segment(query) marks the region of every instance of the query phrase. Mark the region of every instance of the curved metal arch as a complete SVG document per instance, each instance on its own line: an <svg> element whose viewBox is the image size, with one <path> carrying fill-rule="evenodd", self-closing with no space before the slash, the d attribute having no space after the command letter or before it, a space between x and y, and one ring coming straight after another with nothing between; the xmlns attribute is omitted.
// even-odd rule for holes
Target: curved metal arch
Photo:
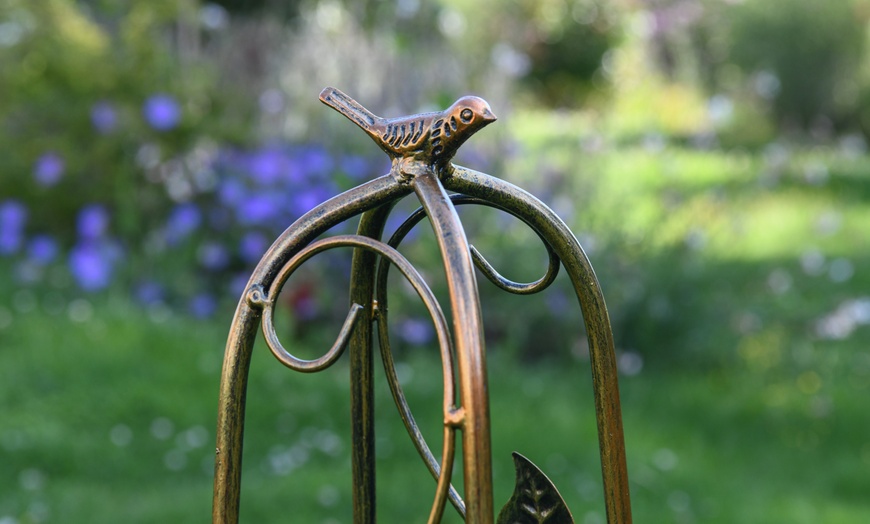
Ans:
<svg viewBox="0 0 870 524"><path fill-rule="evenodd" d="M474 270L476 258L445 188L457 191L511 213L531 226L551 250L548 276L561 259L577 292L589 337L595 399L608 523L631 523L631 518L612 334L606 308L591 265L570 230L548 207L526 192L500 179L457 166L442 181L432 172L418 173L411 179L387 175L338 196L313 209L286 230L263 257L249 281L247 294L239 302L228 341L222 374L219 407L213 522L237 523L246 384L253 343L265 304L259 292L274 285L284 266L318 236L336 224L363 212L358 233L363 237L380 237L391 206L396 200L414 191L420 200L436 234L445 269L450 295L459 374L460 408L445 410L445 450L441 460L453 459L446 445L452 427L463 430L463 452L468 522L483 524L493 521L489 410L485 361L479 300ZM351 345L351 377L371 375L371 321L374 315L373 297L375 258L359 245L355 251L352 273L352 310L338 343ZM360 415L360 432L354 422L354 441L360 434L361 448L353 457L355 521L360 524L374 523L374 484L371 382L363 380L361 386L352 385L352 410ZM444 464L438 475L439 482L430 522L438 522L449 485L449 472ZM330 364L341 352L334 347L316 366ZM494 271L482 270L490 279L509 282ZM537 282L520 286L535 288L548 279L547 275ZM511 292L510 286L498 286ZM359 329L349 329L356 322Z"/></svg>
<svg viewBox="0 0 870 524"><path fill-rule="evenodd" d="M248 281L247 290L238 303L228 337L222 370L218 407L215 472L213 499L213 524L233 524L238 523L246 392L252 350L262 312L261 305L254 299L257 290L267 289L288 260L313 240L334 226L350 218L393 201L410 193L410 186L390 175L385 175L332 198L306 213L284 231L261 259Z"/></svg>
<svg viewBox="0 0 870 524"><path fill-rule="evenodd" d="M597 277L583 249L567 225L544 203L519 187L492 176L459 166L454 166L454 171L444 180L444 188L491 202L507 210L531 226L553 249L565 267L579 300L589 343L595 407L598 430L606 513L609 524L630 524L632 520L614 344L609 317Z"/></svg>

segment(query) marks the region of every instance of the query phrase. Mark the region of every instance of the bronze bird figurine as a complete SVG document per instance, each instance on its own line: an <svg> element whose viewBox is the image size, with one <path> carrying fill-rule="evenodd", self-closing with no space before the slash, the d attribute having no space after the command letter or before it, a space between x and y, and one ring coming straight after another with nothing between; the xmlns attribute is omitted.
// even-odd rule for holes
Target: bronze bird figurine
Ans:
<svg viewBox="0 0 870 524"><path fill-rule="evenodd" d="M327 87L320 93L320 100L346 117L364 130L405 174L415 174L420 167L432 166L438 173L447 165L461 145L472 135L496 119L488 103L481 98L474 96L463 96L444 111L387 119L375 115L343 92L333 87Z"/></svg>

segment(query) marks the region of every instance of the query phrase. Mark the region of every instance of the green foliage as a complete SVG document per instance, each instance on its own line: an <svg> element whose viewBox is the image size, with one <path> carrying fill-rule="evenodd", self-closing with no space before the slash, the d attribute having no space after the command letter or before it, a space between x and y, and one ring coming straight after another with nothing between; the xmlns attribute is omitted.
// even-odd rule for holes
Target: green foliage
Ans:
<svg viewBox="0 0 870 524"><path fill-rule="evenodd" d="M712 368L741 361L738 346L760 325L785 329L784 347L796 348L806 340L828 340L816 329L843 302L856 298L870 285L858 270L869 254L863 245L852 242L868 218L866 172L868 160L848 149L821 149L807 152L782 144L768 147L763 154L696 150L653 140L634 147L616 146L578 121L535 113L535 127L523 118L516 118L515 140L529 144L536 153L506 165L503 177L541 197L564 217L588 251L606 296L618 345L627 351L640 353L649 365ZM480 284L490 305L486 326L501 338L490 347L509 347L538 359L545 353L560 359L582 344L582 333L575 321L576 303L563 276L531 306L532 297L515 300ZM517 280L538 278L544 271L543 254L533 234L522 234L523 225L502 232L498 241L471 236L471 240L501 273ZM781 371L794 369L795 361L784 357L775 367ZM548 131L561 134L562 140L540 140Z"/></svg>
<svg viewBox="0 0 870 524"><path fill-rule="evenodd" d="M616 43L618 32L616 24L608 19L602 4L592 1L579 1L572 4L560 2L544 2L536 4L538 27L538 39L529 45L527 50L531 64L530 70L524 79L534 90L541 101L550 106L578 107L585 101L588 93L593 87L593 81L599 73L604 55Z"/></svg>
<svg viewBox="0 0 870 524"><path fill-rule="evenodd" d="M216 0L212 3L224 7L229 13L248 15L255 15L264 14L268 16L281 16L288 20L292 20L298 17L300 6L303 2L300 0Z"/></svg>
<svg viewBox="0 0 870 524"><path fill-rule="evenodd" d="M563 107L576 108L588 101L591 95L602 82L600 71L604 54L618 42L621 36L622 12L613 3L594 0L553 0L541 1L521 0L517 1L487 0L476 2L462 2L454 0L442 0L446 7L462 14L466 21L465 28L455 39L460 45L455 51L472 57L470 65L492 81L498 78L494 73L499 72L511 80L517 80L518 92L530 93L536 103L549 107Z"/></svg>
<svg viewBox="0 0 870 524"><path fill-rule="evenodd" d="M849 117L857 105L856 97L845 95L846 91L854 90L855 74L863 54L866 16L860 16L859 3L852 0L839 0L823 2L807 2L799 0L769 0L739 3L730 10L729 58L749 76L763 71L775 75L769 79L774 85L762 86L762 90L769 90L778 117L787 123L808 126L821 116L839 120Z"/></svg>
<svg viewBox="0 0 870 524"><path fill-rule="evenodd" d="M40 205L30 218L34 229L61 234L66 245L72 242L76 213L87 203L105 204L118 219L112 227L128 241L138 244L162 217L171 202L166 196L165 173L145 173L144 150L157 160L185 157L195 147L213 140L238 138L233 126L246 116L243 103L235 111L225 104L231 93L218 91L215 73L204 61L188 58L170 43L171 31L184 31L196 3L168 1L102 2L95 7L67 0L32 2L12 0L0 5L0 17L9 19L17 40L0 49L2 98L0 102L0 147L4 152L0 161L0 194ZM171 130L154 129L143 116L144 106L153 95L167 95L180 103L181 119ZM34 182L35 165L46 152L60 156L64 172L55 185ZM112 112L112 123L101 129L95 121L94 110L102 105Z"/></svg>

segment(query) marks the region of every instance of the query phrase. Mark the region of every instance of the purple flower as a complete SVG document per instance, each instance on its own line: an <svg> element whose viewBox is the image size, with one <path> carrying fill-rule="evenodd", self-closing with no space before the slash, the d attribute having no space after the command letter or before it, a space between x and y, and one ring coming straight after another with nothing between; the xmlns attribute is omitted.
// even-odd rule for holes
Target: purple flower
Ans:
<svg viewBox="0 0 870 524"><path fill-rule="evenodd" d="M365 157L357 155L349 155L343 157L340 161L340 167L342 172L351 179L358 180L365 178L370 174L371 168L368 161Z"/></svg>
<svg viewBox="0 0 870 524"><path fill-rule="evenodd" d="M65 169L65 164L62 158L56 152L49 152L42 155L36 160L33 170L33 176L37 183L45 187L49 187L54 185L59 181L63 174Z"/></svg>
<svg viewBox="0 0 870 524"><path fill-rule="evenodd" d="M171 244L176 244L194 232L200 225L202 221L202 216L200 211L193 203L187 203L176 206L171 213L167 221L166 228L166 233L167 241Z"/></svg>
<svg viewBox="0 0 870 524"><path fill-rule="evenodd" d="M117 116L114 108L109 102L101 101L92 106L90 114L92 124L97 131L102 134L108 133L114 129L117 123Z"/></svg>
<svg viewBox="0 0 870 524"><path fill-rule="evenodd" d="M229 265L230 259L230 254L224 246L216 242L206 242L200 246L197 253L200 264L205 268L211 270L220 270L225 268Z"/></svg>
<svg viewBox="0 0 870 524"><path fill-rule="evenodd" d="M228 287L231 294L236 297L240 296L245 292L250 275L247 273L238 273L232 277L230 281Z"/></svg>
<svg viewBox="0 0 870 524"><path fill-rule="evenodd" d="M51 237L47 235L35 235L30 241L28 245L28 256L31 261L38 265L45 265L53 261L56 257L59 250L57 242Z"/></svg>
<svg viewBox="0 0 870 524"><path fill-rule="evenodd" d="M164 301L164 288L157 282L148 280L140 283L137 286L134 293L137 300L143 304L148 305L156 304Z"/></svg>
<svg viewBox="0 0 870 524"><path fill-rule="evenodd" d="M27 208L21 203L14 200L6 200L0 204L0 255L7 255L17 252L23 241L24 227L27 217Z"/></svg>
<svg viewBox="0 0 870 524"><path fill-rule="evenodd" d="M144 104L142 111L145 119L149 126L158 131L167 131L176 127L180 121L181 117L181 108L178 102L172 96L165 94L157 94L147 99Z"/></svg>
<svg viewBox="0 0 870 524"><path fill-rule="evenodd" d="M21 203L15 200L10 199L0 203L0 228L18 229L22 229L27 217L27 211L25 206Z"/></svg>
<svg viewBox="0 0 870 524"><path fill-rule="evenodd" d="M434 329L429 321L419 318L407 318L400 323L398 327L398 335L406 342L413 345L422 345L432 341L434 334Z"/></svg>
<svg viewBox="0 0 870 524"><path fill-rule="evenodd" d="M261 233L252 231L245 234L242 238L239 245L239 252L244 260L249 263L255 263L262 257L269 245L267 238Z"/></svg>
<svg viewBox="0 0 870 524"><path fill-rule="evenodd" d="M244 200L247 192L245 186L240 180L233 178L227 178L221 182L217 192L221 203L225 206L234 207Z"/></svg>
<svg viewBox="0 0 870 524"><path fill-rule="evenodd" d="M79 213L77 219L77 230L80 238L86 240L92 241L103 237L107 231L109 224L109 215L105 207L99 204L92 204L83 208Z"/></svg>
<svg viewBox="0 0 870 524"><path fill-rule="evenodd" d="M270 185L276 183L288 168L288 163L285 154L280 150L274 147L266 147L252 154L249 163L249 167L252 178L261 185Z"/></svg>
<svg viewBox="0 0 870 524"><path fill-rule="evenodd" d="M301 215L309 211L319 204L320 204L323 199L320 191L316 188L312 188L307 190L301 190L293 195L293 200L294 208L298 215Z"/></svg>
<svg viewBox="0 0 870 524"><path fill-rule="evenodd" d="M277 218L281 210L277 195L273 193L260 193L247 197L242 201L237 209L237 218L240 223L244 225L263 225Z"/></svg>
<svg viewBox="0 0 870 524"><path fill-rule="evenodd" d="M107 287L111 280L113 269L113 255L107 247L93 242L87 242L76 245L69 254L69 269L80 288L86 291L96 291Z"/></svg>
<svg viewBox="0 0 870 524"><path fill-rule="evenodd" d="M305 170L309 175L318 176L323 176L328 175L333 166L333 162L330 156L323 148L316 146L312 146L302 150L300 157Z"/></svg>
<svg viewBox="0 0 870 524"><path fill-rule="evenodd" d="M12 230L0 229L0 255L9 255L18 251L23 241L23 235L19 232Z"/></svg>
<svg viewBox="0 0 870 524"><path fill-rule="evenodd" d="M188 304L188 310L190 314L196 318L206 318L212 316L215 312L217 308L217 302L213 296L207 293L200 293L191 298Z"/></svg>

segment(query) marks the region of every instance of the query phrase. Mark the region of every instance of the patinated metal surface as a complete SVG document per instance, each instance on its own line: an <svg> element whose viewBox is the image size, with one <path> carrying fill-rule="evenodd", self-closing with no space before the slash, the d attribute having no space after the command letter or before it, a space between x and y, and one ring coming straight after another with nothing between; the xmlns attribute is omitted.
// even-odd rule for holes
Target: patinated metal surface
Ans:
<svg viewBox="0 0 870 524"><path fill-rule="evenodd" d="M525 457L515 452L513 456L516 470L516 480L515 491L500 513L496 524L574 524L573 517L564 500L553 483L540 469Z"/></svg>
<svg viewBox="0 0 870 524"><path fill-rule="evenodd" d="M631 517L613 340L603 296L589 261L571 231L544 203L505 181L449 163L461 144L496 118L487 103L478 97L462 97L444 111L390 119L379 118L336 88L325 88L319 98L363 129L393 161L390 173L337 196L307 212L277 239L255 268L237 308L227 344L222 375L218 416L213 523L238 523L246 385L253 343L259 326L273 355L289 369L310 373L327 369L348 351L350 357L353 503L355 524L372 524L376 521L373 380L373 323L378 322L379 346L387 378L396 406L409 434L436 483L429 524L441 522L447 500L468 523L490 524L494 523L489 408L483 328L474 267L502 290L517 294L537 293L551 284L563 264L573 284L580 303L589 342L607 519L611 523L631 523ZM434 323L443 366L443 428L441 457L438 461L418 428L396 376L388 334L387 273L393 265L416 291ZM274 306L284 284L302 264L323 251L338 248L353 248L349 312L333 346L320 358L305 361L293 355L280 341L273 324ZM468 241L454 205L485 205L499 209L522 220L537 233L549 255L549 266L540 280L519 284L503 277ZM570 513L552 483L530 462L516 454L517 491L499 515L498 524L527 522L572 523ZM428 218L439 246L448 286L452 326L421 275L397 249L409 231L424 218ZM406 219L386 243L381 240L386 222L397 201L414 192L422 207ZM451 484L457 430L461 433L464 499ZM327 229L360 215L357 234L318 238Z"/></svg>

